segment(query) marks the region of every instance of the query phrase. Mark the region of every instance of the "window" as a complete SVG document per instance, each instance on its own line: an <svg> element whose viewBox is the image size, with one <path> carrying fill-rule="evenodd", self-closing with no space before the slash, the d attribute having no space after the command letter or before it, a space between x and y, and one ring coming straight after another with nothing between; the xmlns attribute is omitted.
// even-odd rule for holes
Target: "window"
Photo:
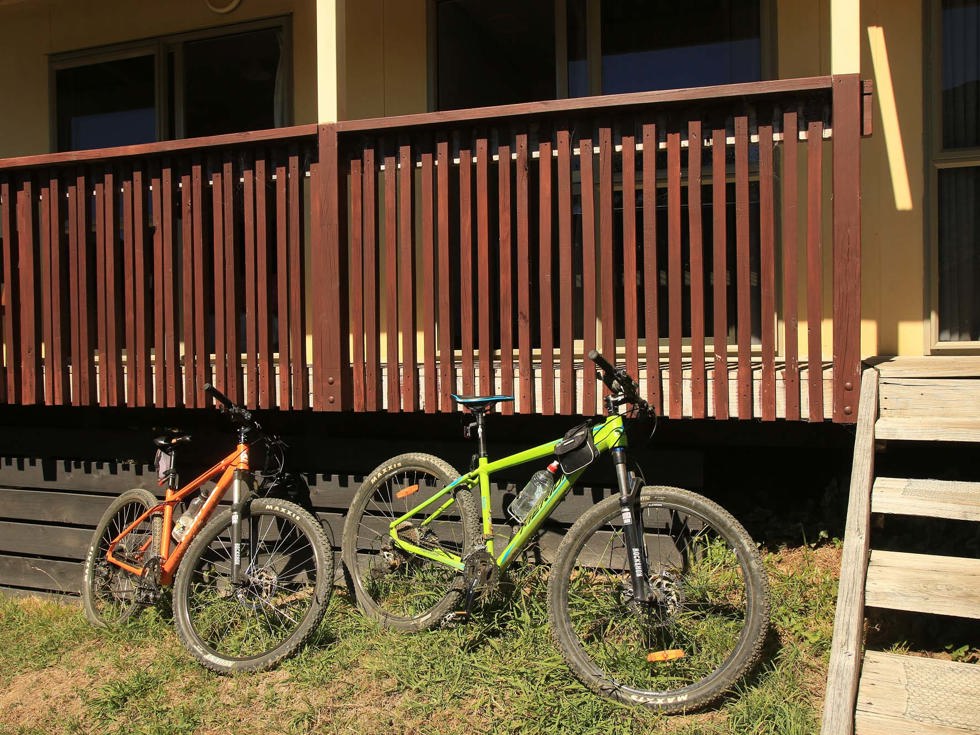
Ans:
<svg viewBox="0 0 980 735"><path fill-rule="evenodd" d="M762 76L761 0L618 0L436 0L436 107L443 110L568 97L690 87L761 80Z"/></svg>
<svg viewBox="0 0 980 735"><path fill-rule="evenodd" d="M980 289L977 285L980 274L980 220L976 212L980 188L980 0L942 0L938 18L939 60L933 96L937 118L934 128L934 180L937 246L934 259L936 291L934 301L934 332L940 343L980 342Z"/></svg>
<svg viewBox="0 0 980 735"><path fill-rule="evenodd" d="M54 145L58 151L96 148L279 127L289 123L289 44L285 22L280 21L177 36L93 51L59 55L52 60L54 99Z"/></svg>

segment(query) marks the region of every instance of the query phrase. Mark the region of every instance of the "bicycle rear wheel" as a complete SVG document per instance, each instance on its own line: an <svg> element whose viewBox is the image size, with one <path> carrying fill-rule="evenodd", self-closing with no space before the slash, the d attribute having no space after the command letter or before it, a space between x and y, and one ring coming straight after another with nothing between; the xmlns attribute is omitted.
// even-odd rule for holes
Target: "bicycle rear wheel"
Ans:
<svg viewBox="0 0 980 735"><path fill-rule="evenodd" d="M110 543L140 516L158 502L151 492L136 488L124 492L111 503L100 520L85 558L82 594L83 606L86 617L92 624L101 627L110 627L124 623L134 615L141 606L138 593L139 577L109 562L106 557ZM144 564L159 553L163 516L155 514L139 523L116 547L114 556L134 567L143 568Z"/></svg>
<svg viewBox="0 0 980 735"><path fill-rule="evenodd" d="M295 503L276 499L253 499L241 520L241 578L236 584L231 577L234 550L231 540L231 510L223 511L210 521L193 541L179 567L174 588L174 615L177 632L183 644L204 666L219 673L268 669L299 648L321 621L331 596L334 569L332 550L318 521Z"/></svg>
<svg viewBox="0 0 980 735"><path fill-rule="evenodd" d="M455 608L464 588L463 573L447 565L397 548L389 534L390 525L395 519L403 518L398 527L400 537L435 554L446 552L460 558L479 547L479 512L470 491L467 487L457 487L443 499L414 514L409 512L442 490L459 475L449 464L431 454L411 453L392 458L374 470L359 488L353 499L343 532L342 557L354 596L363 612L386 627L406 631L417 631L433 627ZM451 503L430 523L429 516L447 501Z"/></svg>
<svg viewBox="0 0 980 735"><path fill-rule="evenodd" d="M549 616L555 641L575 675L592 690L604 696L630 704L640 704L665 713L686 712L705 707L719 698L758 661L768 626L768 584L757 549L741 525L721 507L700 495L673 488L643 488L633 522L642 522L651 583L657 600L645 604L634 599L618 497L606 499L589 510L574 524L558 549L549 581Z"/></svg>

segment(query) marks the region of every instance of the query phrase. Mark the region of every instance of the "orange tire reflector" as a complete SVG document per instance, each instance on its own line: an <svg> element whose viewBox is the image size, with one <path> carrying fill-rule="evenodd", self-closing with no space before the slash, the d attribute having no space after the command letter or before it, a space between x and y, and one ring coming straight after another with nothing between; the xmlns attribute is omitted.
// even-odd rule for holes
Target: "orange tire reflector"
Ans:
<svg viewBox="0 0 980 735"><path fill-rule="evenodd" d="M647 656L647 661L652 663L657 662L663 662L675 660L685 657L685 652L680 649L668 649L649 653Z"/></svg>
<svg viewBox="0 0 980 735"><path fill-rule="evenodd" d="M413 494L419 490L419 486L420 485L416 484L398 491L395 495L396 498L401 499L409 496Z"/></svg>

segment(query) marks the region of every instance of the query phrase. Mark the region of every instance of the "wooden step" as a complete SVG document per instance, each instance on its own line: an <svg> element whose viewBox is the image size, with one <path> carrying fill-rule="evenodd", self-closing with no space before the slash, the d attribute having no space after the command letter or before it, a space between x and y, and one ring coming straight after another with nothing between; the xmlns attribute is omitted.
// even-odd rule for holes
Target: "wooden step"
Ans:
<svg viewBox="0 0 980 735"><path fill-rule="evenodd" d="M872 550L867 573L865 606L973 618L980 618L980 560L966 558Z"/></svg>
<svg viewBox="0 0 980 735"><path fill-rule="evenodd" d="M964 418L946 418L934 417L898 418L883 415L875 424L875 438L887 440L964 442L980 442L980 419Z"/></svg>
<svg viewBox="0 0 980 735"><path fill-rule="evenodd" d="M959 520L980 521L980 483L959 482L921 479L908 479L879 477L874 482L871 511L875 513L882 513L954 519Z"/></svg>
<svg viewBox="0 0 980 735"><path fill-rule="evenodd" d="M855 718L855 735L962 735L980 730L980 665L959 663L942 660L867 651L865 655L857 699Z"/></svg>

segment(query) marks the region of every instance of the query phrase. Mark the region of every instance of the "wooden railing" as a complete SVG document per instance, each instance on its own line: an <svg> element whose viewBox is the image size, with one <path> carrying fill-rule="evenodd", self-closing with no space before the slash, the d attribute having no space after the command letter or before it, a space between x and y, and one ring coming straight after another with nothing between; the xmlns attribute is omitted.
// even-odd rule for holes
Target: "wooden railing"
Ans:
<svg viewBox="0 0 980 735"><path fill-rule="evenodd" d="M295 128L200 140L0 161L0 228L4 292L2 401L29 404L200 406L206 380L252 406L329 410L451 411L450 392L515 392L518 413L592 413L600 396L583 355L593 346L626 362L657 406L672 416L855 420L859 379L860 277L859 140L868 123L866 89L855 75L581 99ZM833 233L829 259L824 257L824 231ZM824 287L829 280L834 298L825 304ZM825 356L833 372L825 381Z"/></svg>

